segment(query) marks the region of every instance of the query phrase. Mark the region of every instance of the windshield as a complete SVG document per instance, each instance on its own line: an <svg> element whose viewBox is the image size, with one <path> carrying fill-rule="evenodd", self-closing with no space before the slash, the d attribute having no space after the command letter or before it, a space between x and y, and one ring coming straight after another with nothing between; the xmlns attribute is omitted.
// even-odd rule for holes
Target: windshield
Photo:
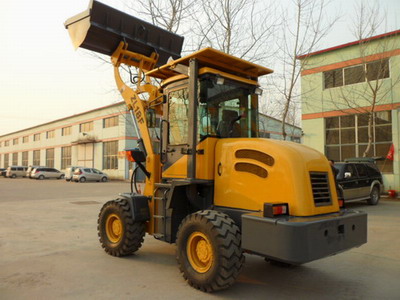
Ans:
<svg viewBox="0 0 400 300"><path fill-rule="evenodd" d="M237 82L213 75L208 74L200 78L199 99L199 115L198 124L200 140L210 136L223 138L234 137L258 137L258 98L254 91L256 87Z"/></svg>

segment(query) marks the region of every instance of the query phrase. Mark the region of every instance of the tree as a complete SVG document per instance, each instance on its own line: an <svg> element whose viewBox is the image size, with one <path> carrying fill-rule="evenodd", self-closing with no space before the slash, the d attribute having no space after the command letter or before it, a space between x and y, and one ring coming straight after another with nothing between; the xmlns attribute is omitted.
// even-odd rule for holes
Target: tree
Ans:
<svg viewBox="0 0 400 300"><path fill-rule="evenodd" d="M273 41L275 28L277 27L276 5L268 1L246 0L201 0L201 9L193 20L193 24L191 34L192 48L195 50L205 47L211 47L252 62L265 63L272 57L274 49L271 45Z"/></svg>
<svg viewBox="0 0 400 300"><path fill-rule="evenodd" d="M176 33L180 32L182 27L188 19L190 19L194 10L193 8L196 4L196 1L192 0L145 0L138 2L136 1L127 3L126 6L148 20L153 24L163 28L169 31Z"/></svg>
<svg viewBox="0 0 400 300"><path fill-rule="evenodd" d="M319 0L292 0L294 10L286 9L282 11L282 22L280 38L278 42L278 49L276 57L279 61L280 67L272 78L271 84L275 86L277 91L276 96L280 101L282 126L282 135L285 140L287 135L285 127L291 111L298 111L299 104L298 100L301 94L299 87L299 80L302 70L306 68L308 64L308 54L316 50L323 38L327 36L333 26L337 21L339 17L335 16L328 20L325 13L331 1ZM298 58L301 55L302 57L301 64Z"/></svg>

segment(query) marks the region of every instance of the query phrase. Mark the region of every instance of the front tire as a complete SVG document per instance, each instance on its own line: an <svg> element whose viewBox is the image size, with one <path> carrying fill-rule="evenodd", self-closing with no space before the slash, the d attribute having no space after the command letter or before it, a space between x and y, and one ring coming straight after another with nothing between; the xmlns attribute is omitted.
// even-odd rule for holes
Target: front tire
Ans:
<svg viewBox="0 0 400 300"><path fill-rule="evenodd" d="M79 182L83 183L86 182L86 178L85 177L81 177L79 180Z"/></svg>
<svg viewBox="0 0 400 300"><path fill-rule="evenodd" d="M205 210L187 216L182 222L179 228L177 236L177 259L181 273L191 286L202 291L209 292L225 289L229 287L234 283L242 268L244 261L244 257L241 248L241 235L238 227L231 218L225 214L211 210Z"/></svg>
<svg viewBox="0 0 400 300"><path fill-rule="evenodd" d="M380 191L378 187L376 186L374 186L371 191L370 196L370 197L367 201L368 204L371 205L377 205L380 199Z"/></svg>
<svg viewBox="0 0 400 300"><path fill-rule="evenodd" d="M124 199L115 200L109 201L103 205L98 218L98 234L101 245L107 253L113 256L117 256L117 257L130 255L137 251L141 247L145 233L145 222L134 222L133 219L129 203Z"/></svg>
<svg viewBox="0 0 400 300"><path fill-rule="evenodd" d="M43 180L44 179L44 175L40 175L38 178L39 180Z"/></svg>

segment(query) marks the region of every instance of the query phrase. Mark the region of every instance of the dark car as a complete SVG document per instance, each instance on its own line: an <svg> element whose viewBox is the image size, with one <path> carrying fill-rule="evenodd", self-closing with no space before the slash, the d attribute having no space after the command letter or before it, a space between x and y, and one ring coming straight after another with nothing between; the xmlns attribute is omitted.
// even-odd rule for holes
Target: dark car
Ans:
<svg viewBox="0 0 400 300"><path fill-rule="evenodd" d="M346 202L351 202L355 201L366 200L368 204L373 205L378 204L383 187L382 175L375 163L371 160L367 160L363 161L362 159L357 161L357 160L335 163L334 165L338 172L337 176L338 190L338 196Z"/></svg>

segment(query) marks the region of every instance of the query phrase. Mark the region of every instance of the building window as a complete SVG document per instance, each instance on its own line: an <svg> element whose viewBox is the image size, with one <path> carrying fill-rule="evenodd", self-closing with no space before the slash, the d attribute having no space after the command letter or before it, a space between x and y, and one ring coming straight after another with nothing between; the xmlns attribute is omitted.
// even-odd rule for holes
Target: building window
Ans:
<svg viewBox="0 0 400 300"><path fill-rule="evenodd" d="M16 166L17 164L18 166L18 153L13 153L12 158L12 165Z"/></svg>
<svg viewBox="0 0 400 300"><path fill-rule="evenodd" d="M70 126L62 128L62 136L66 136L71 135L72 129L72 128L73 127Z"/></svg>
<svg viewBox="0 0 400 300"><path fill-rule="evenodd" d="M13 140L13 145L18 145L19 144L19 140L20 139L16 138L14 139Z"/></svg>
<svg viewBox="0 0 400 300"><path fill-rule="evenodd" d="M91 122L81 123L80 126L80 132L88 132L93 130L93 121L89 121Z"/></svg>
<svg viewBox="0 0 400 300"><path fill-rule="evenodd" d="M114 127L119 125L119 116L115 116L111 117L105 118L103 120L103 128L105 128Z"/></svg>
<svg viewBox="0 0 400 300"><path fill-rule="evenodd" d="M54 148L49 148L51 149L46 149L46 166L49 167L54 168Z"/></svg>
<svg viewBox="0 0 400 300"><path fill-rule="evenodd" d="M22 142L24 143L28 143L29 141L29 136L25 136L22 138Z"/></svg>
<svg viewBox="0 0 400 300"><path fill-rule="evenodd" d="M4 168L8 168L9 164L9 154L7 153L8 154L4 154Z"/></svg>
<svg viewBox="0 0 400 300"><path fill-rule="evenodd" d="M4 141L4 146L7 147L9 146L9 140L5 140L7 141Z"/></svg>
<svg viewBox="0 0 400 300"><path fill-rule="evenodd" d="M40 166L40 150L34 150L33 153L33 165L38 166Z"/></svg>
<svg viewBox="0 0 400 300"><path fill-rule="evenodd" d="M338 161L343 161L348 158L358 157L362 157L368 145L368 128L369 114L355 114L329 118L325 118L326 138L326 146L325 153L328 158ZM373 113L372 142L369 152L366 157L382 157L383 159L376 162L382 172L393 172L393 162L389 160L384 159L388 152L392 143L392 128L391 111L383 111Z"/></svg>
<svg viewBox="0 0 400 300"><path fill-rule="evenodd" d="M324 73L324 81L325 89L330 88L341 86L343 85L343 70L342 68L340 69L333 70L325 72Z"/></svg>
<svg viewBox="0 0 400 300"><path fill-rule="evenodd" d="M344 69L344 73L345 85L356 84L354 83L364 82L365 80L365 66L363 65L357 65L359 66L355 66L349 67Z"/></svg>
<svg viewBox="0 0 400 300"><path fill-rule="evenodd" d="M46 138L49 139L56 137L55 136L55 130L49 130L51 131L47 131L46 134Z"/></svg>
<svg viewBox="0 0 400 300"><path fill-rule="evenodd" d="M104 142L103 145L103 169L118 169L118 141L112 141L108 142Z"/></svg>
<svg viewBox="0 0 400 300"><path fill-rule="evenodd" d="M66 146L68 147L62 147L61 150L61 169L65 169L69 166L71 165L71 146Z"/></svg>
<svg viewBox="0 0 400 300"><path fill-rule="evenodd" d="M28 151L24 151L26 152L22 152L22 166L28 166Z"/></svg>
<svg viewBox="0 0 400 300"><path fill-rule="evenodd" d="M36 141L40 141L40 133L36 133L38 134L34 134L33 140Z"/></svg>
<svg viewBox="0 0 400 300"><path fill-rule="evenodd" d="M364 64L343 68L323 72L324 78L324 88L326 89L340 86L353 84L362 82L382 79L390 77L389 63L389 59L383 59L381 60L375 61Z"/></svg>
<svg viewBox="0 0 400 300"><path fill-rule="evenodd" d="M367 78L369 81L382 79L385 78L389 78L389 60L387 59L382 59L384 60L375 61L367 64L366 66L366 70Z"/></svg>

